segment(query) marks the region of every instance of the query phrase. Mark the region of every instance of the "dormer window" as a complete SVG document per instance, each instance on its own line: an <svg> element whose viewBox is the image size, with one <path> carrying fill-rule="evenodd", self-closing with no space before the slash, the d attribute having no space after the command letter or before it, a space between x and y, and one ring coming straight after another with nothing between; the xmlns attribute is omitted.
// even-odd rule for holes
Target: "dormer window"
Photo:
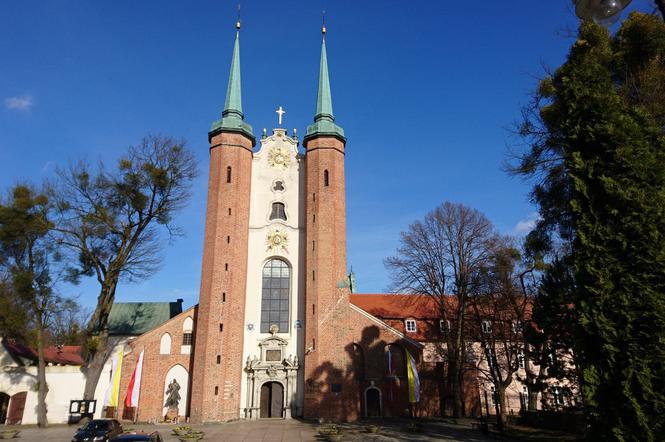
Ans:
<svg viewBox="0 0 665 442"><path fill-rule="evenodd" d="M280 219L286 221L287 219L285 212L285 207L284 203L276 202L272 204L272 210L269 219L271 220Z"/></svg>
<svg viewBox="0 0 665 442"><path fill-rule="evenodd" d="M405 326L406 332L410 332L411 333L416 332L416 320L414 319L407 319L405 322Z"/></svg>
<svg viewBox="0 0 665 442"><path fill-rule="evenodd" d="M481 328L483 333L488 334L492 332L492 326L491 322L487 320L483 320L481 324Z"/></svg>
<svg viewBox="0 0 665 442"><path fill-rule="evenodd" d="M442 319L440 320L439 321L440 332L445 332L450 330L450 320L446 320Z"/></svg>

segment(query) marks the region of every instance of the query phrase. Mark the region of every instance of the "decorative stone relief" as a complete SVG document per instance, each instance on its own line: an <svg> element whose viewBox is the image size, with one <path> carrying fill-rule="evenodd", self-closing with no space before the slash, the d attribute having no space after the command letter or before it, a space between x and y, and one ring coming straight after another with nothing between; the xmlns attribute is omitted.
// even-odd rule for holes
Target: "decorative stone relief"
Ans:
<svg viewBox="0 0 665 442"><path fill-rule="evenodd" d="M283 251L288 253L287 244L288 246L288 236L287 232L281 229L277 228L272 230L267 234L266 241L268 251L273 252Z"/></svg>
<svg viewBox="0 0 665 442"><path fill-rule="evenodd" d="M290 156L288 151L283 146L277 145L271 148L268 152L268 164L274 168L278 168L287 169L290 163Z"/></svg>

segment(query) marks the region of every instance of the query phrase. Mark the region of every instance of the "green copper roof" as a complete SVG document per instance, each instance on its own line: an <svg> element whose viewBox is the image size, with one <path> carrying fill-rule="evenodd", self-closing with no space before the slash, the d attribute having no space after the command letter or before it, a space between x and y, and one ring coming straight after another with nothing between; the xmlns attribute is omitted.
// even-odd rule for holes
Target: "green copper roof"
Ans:
<svg viewBox="0 0 665 442"><path fill-rule="evenodd" d="M240 63L239 31L237 32L234 47L232 61L230 71L224 108L224 111L236 111L242 115L242 99L241 86Z"/></svg>
<svg viewBox="0 0 665 442"><path fill-rule="evenodd" d="M209 137L216 133L224 130L243 133L252 139L253 145L255 139L252 131L252 127L244 121L244 115L242 111L241 77L240 70L240 53L239 32L237 32L235 42L229 77L225 102L224 109L222 113L222 119L213 122Z"/></svg>
<svg viewBox="0 0 665 442"><path fill-rule="evenodd" d="M305 136L305 140L321 135L329 135L338 137L345 140L343 129L334 123L330 84L328 70L326 46L324 37L322 44L318 88L316 114L314 118L314 124L308 126L307 131Z"/></svg>
<svg viewBox="0 0 665 442"><path fill-rule="evenodd" d="M110 335L140 335L149 331L162 324L182 312L182 303L180 299L179 302L149 302L127 303L114 303L108 318L108 331Z"/></svg>
<svg viewBox="0 0 665 442"><path fill-rule="evenodd" d="M316 116L326 115L333 116L332 102L329 78L327 60L327 52L324 38L322 45L320 63L320 72L318 85L317 104Z"/></svg>

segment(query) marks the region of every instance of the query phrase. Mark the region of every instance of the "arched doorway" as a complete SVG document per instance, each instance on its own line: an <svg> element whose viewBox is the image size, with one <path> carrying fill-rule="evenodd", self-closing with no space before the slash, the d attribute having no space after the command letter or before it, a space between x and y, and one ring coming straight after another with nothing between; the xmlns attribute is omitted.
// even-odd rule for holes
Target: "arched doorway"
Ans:
<svg viewBox="0 0 665 442"><path fill-rule="evenodd" d="M370 387L365 390L365 417L372 418L381 417L382 413L381 396L380 390L375 387Z"/></svg>
<svg viewBox="0 0 665 442"><path fill-rule="evenodd" d="M8 394L0 392L0 425L4 424L7 417L7 415L9 404L10 397Z"/></svg>
<svg viewBox="0 0 665 442"><path fill-rule="evenodd" d="M266 382L261 387L260 412L260 418L282 418L283 416L284 389L281 383L277 382Z"/></svg>
<svg viewBox="0 0 665 442"><path fill-rule="evenodd" d="M164 391L162 400L162 404L166 404L167 399L172 395L175 399L179 396L177 408L177 415L181 418L188 416L188 411L187 407L189 398L189 375L187 370L181 364L177 364L169 369L164 379ZM163 410L164 416L170 412L174 414L175 407L164 407ZM177 390L177 394L173 392Z"/></svg>

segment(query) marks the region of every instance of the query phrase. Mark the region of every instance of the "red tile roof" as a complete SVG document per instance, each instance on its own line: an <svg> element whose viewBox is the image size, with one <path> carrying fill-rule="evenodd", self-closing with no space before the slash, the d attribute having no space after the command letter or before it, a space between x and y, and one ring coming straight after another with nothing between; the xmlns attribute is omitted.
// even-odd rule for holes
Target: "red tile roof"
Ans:
<svg viewBox="0 0 665 442"><path fill-rule="evenodd" d="M47 363L67 365L83 365L84 361L81 355L81 346L63 346L59 348L53 346L44 348L44 356ZM38 355L36 350L19 343L12 339L5 338L2 342L4 346L13 356L28 359L33 361L37 361Z"/></svg>
<svg viewBox="0 0 665 442"><path fill-rule="evenodd" d="M428 318L433 319L437 319L441 317L439 310L438 302L430 296L424 295L400 294L351 294L350 299L351 303L373 315L382 319L391 318L395 318L404 319L408 318L423 319ZM448 308L453 307L456 302L455 298L451 296L446 298L446 303Z"/></svg>

